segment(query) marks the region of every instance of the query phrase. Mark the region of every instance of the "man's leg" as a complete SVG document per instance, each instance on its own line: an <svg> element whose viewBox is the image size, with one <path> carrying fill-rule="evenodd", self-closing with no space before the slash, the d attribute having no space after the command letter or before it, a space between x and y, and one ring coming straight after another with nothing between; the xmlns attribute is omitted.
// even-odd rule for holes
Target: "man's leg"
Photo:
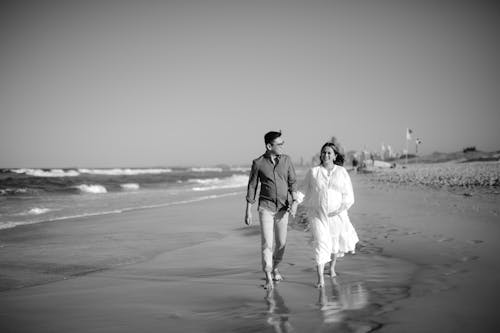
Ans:
<svg viewBox="0 0 500 333"><path fill-rule="evenodd" d="M262 267L266 277L265 289L269 289L273 288L273 284L272 277L271 273L273 268L273 249L274 227L274 213L268 210L259 208L259 213L261 233L261 240L262 262Z"/></svg>
<svg viewBox="0 0 500 333"><path fill-rule="evenodd" d="M278 264L282 261L284 254L286 246L287 233L288 221L288 213L286 210L282 210L275 215L275 247L273 257L273 273L275 281L279 281L283 279L281 275L278 270Z"/></svg>

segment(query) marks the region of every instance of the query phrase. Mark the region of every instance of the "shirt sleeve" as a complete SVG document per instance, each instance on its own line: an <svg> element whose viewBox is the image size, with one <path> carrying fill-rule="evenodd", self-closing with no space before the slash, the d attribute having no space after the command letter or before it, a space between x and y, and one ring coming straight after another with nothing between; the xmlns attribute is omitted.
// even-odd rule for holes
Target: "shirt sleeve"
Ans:
<svg viewBox="0 0 500 333"><path fill-rule="evenodd" d="M344 208L349 209L354 203L354 196L351 179L348 173L345 169L346 168L342 168L342 184L343 182L342 189L342 204L346 207Z"/></svg>
<svg viewBox="0 0 500 333"><path fill-rule="evenodd" d="M253 161L249 177L249 180L247 190L246 201L251 204L254 204L256 200L255 200L257 189L259 177L258 176L258 169L257 162Z"/></svg>

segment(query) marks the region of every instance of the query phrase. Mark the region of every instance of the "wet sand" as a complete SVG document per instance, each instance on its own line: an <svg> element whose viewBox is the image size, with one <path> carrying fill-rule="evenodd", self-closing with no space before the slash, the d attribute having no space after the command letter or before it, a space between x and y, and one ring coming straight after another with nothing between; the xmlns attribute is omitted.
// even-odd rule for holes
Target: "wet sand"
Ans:
<svg viewBox="0 0 500 333"><path fill-rule="evenodd" d="M349 215L361 239L357 253L339 260L336 279L328 278L325 290L314 289L315 277L309 233L299 224L291 223L286 254L281 270L285 278L271 293L263 289L263 275L260 270L259 231L255 221L252 227L243 226L244 194L175 206L130 212L122 214L29 225L0 232L0 324L2 332L192 332L302 332L306 331L369 332L451 332L490 331L494 329L495 303L499 296L500 264L497 258L500 221L497 211L500 200L495 196L466 196L428 189L373 183L362 176L353 175L356 202Z"/></svg>

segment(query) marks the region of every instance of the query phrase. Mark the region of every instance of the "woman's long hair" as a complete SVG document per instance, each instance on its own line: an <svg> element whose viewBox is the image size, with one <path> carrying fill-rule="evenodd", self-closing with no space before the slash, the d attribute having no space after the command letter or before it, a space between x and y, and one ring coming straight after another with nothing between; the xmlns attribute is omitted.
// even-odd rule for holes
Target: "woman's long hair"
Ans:
<svg viewBox="0 0 500 333"><path fill-rule="evenodd" d="M323 163L321 155L322 155L321 152L327 147L328 147L332 148L336 156L336 159L334 160L334 164L341 166L345 165L344 164L344 155L340 153L339 149L338 148L334 143L330 142L326 142L322 147L320 151L320 164L322 164Z"/></svg>

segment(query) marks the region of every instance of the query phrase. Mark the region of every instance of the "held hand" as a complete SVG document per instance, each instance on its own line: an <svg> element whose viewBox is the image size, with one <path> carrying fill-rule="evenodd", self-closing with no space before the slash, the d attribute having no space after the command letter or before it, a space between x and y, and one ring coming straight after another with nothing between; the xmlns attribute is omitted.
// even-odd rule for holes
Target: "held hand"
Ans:
<svg viewBox="0 0 500 333"><path fill-rule="evenodd" d="M251 211L247 211L245 217L245 223L248 227L249 226L252 224L252 216Z"/></svg>
<svg viewBox="0 0 500 333"><path fill-rule="evenodd" d="M339 215L340 213L346 209L345 205L343 203L338 209L329 213L328 212L328 217L331 217Z"/></svg>
<svg viewBox="0 0 500 333"><path fill-rule="evenodd" d="M295 218L297 212L298 204L296 201L294 201L289 209L290 215L293 217L291 218Z"/></svg>
<svg viewBox="0 0 500 333"><path fill-rule="evenodd" d="M338 210L334 210L336 211L333 211L329 213L328 212L328 217L333 217L339 214L341 212Z"/></svg>

